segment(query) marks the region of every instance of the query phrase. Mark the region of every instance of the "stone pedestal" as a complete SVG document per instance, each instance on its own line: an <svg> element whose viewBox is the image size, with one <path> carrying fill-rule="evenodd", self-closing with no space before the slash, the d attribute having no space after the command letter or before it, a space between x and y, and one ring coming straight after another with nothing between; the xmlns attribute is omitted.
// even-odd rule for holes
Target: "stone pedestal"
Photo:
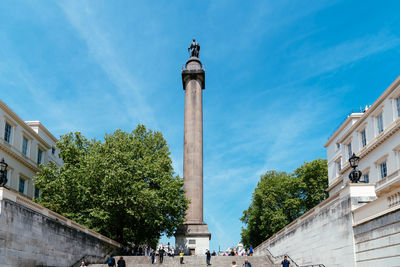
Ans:
<svg viewBox="0 0 400 267"><path fill-rule="evenodd" d="M203 255L209 247L209 241L211 238L211 234L208 229L207 225L203 220L203 124L202 101L202 91L205 87L205 72L200 61L197 57L190 57L186 64L186 69L182 71L182 77L183 87L185 91L185 107L184 130L184 160L183 165L184 187L186 196L191 202L189 205L185 218L185 223L178 230L175 235L176 239L176 253L179 253L181 249L187 255L194 254L199 255Z"/></svg>
<svg viewBox="0 0 400 267"><path fill-rule="evenodd" d="M203 222L198 224L192 223L186 223L179 228L175 235L175 252L178 253L182 251L187 255L204 255L209 248L209 241L211 238L211 233L209 232L207 224Z"/></svg>

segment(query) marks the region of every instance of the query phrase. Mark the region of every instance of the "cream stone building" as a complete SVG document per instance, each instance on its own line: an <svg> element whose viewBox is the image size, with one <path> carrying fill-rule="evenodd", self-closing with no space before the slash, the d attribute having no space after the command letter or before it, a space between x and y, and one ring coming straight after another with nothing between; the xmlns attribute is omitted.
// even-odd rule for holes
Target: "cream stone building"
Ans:
<svg viewBox="0 0 400 267"><path fill-rule="evenodd" d="M348 117L333 134L325 145L327 153L329 180L329 186L327 190L331 195L343 188L349 179L348 176L351 170L348 160L353 153L360 157L359 168L363 172L362 182L374 184L378 196L382 196L387 193L399 187L400 183L400 130L400 96L399 77L383 93L372 105L368 107L361 113L352 113Z"/></svg>
<svg viewBox="0 0 400 267"><path fill-rule="evenodd" d="M39 196L40 192L33 184L34 178L39 169L39 165L52 161L61 166L62 162L58 155L59 150L55 147L57 140L39 121L23 121L13 110L0 100L0 161L3 157L8 166L7 176L8 180L6 186L31 198Z"/></svg>
<svg viewBox="0 0 400 267"><path fill-rule="evenodd" d="M291 223L258 246L255 250L256 255L265 254L280 261L283 255L287 255L299 265L313 265L357 267L400 266L400 77L398 77L382 94L372 105L366 107L364 111L350 114L340 126L330 137L325 145L327 152L329 185L327 189L330 197ZM362 172L361 183L349 183L349 174L352 169L349 163L349 159L354 152L360 158L358 168Z"/></svg>

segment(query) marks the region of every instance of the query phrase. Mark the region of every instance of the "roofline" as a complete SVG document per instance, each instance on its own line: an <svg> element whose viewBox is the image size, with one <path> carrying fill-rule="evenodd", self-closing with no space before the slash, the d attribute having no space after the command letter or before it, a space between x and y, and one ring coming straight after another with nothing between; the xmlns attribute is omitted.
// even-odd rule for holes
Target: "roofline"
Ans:
<svg viewBox="0 0 400 267"><path fill-rule="evenodd" d="M362 123L370 114L374 112L377 108L400 84L400 76L397 77L397 78L382 94L369 108L364 114L364 116L362 117L354 124L350 128L342 137L341 140L345 139Z"/></svg>
<svg viewBox="0 0 400 267"><path fill-rule="evenodd" d="M381 95L363 114L357 122L353 124L343 136L341 139L343 139L347 138L350 133L351 133L373 112L393 91L396 87L400 85L400 77L399 75ZM343 124L345 124L347 119L331 137L323 147L327 147L337 135L340 132L338 131L343 129Z"/></svg>
<svg viewBox="0 0 400 267"><path fill-rule="evenodd" d="M347 118L340 126L331 136L328 140L324 146L325 147L327 147L337 136L347 125L348 124L350 123L352 118L360 118L366 113L351 113Z"/></svg>
<svg viewBox="0 0 400 267"><path fill-rule="evenodd" d="M55 137L54 136L40 121L25 121L26 124L30 126L37 126L47 134L54 142L58 142L58 139Z"/></svg>
<svg viewBox="0 0 400 267"><path fill-rule="evenodd" d="M4 109L8 115L9 115L15 120L27 131L39 141L42 145L48 149L49 149L52 147L42 138L24 121L10 108L0 99L0 107Z"/></svg>

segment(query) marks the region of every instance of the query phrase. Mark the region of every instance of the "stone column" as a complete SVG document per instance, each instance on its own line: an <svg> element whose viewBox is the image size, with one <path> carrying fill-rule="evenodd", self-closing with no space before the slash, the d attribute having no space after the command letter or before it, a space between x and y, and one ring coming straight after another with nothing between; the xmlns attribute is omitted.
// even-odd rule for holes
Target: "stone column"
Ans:
<svg viewBox="0 0 400 267"><path fill-rule="evenodd" d="M184 134L184 144L183 167L184 187L186 192L186 196L191 200L186 216L186 223L196 223L203 222L203 124L202 101L202 90L204 87L204 71L199 60L193 57L189 59L186 65L187 70L182 74L183 78L185 94Z"/></svg>
<svg viewBox="0 0 400 267"><path fill-rule="evenodd" d="M211 234L208 229L207 225L203 220L203 124L202 101L202 91L205 87L205 72L200 61L197 57L190 57L186 64L186 68L182 72L183 89L185 90L184 139L184 148L183 171L185 192L186 196L191 202L186 213L185 222L177 231L175 235L176 240L175 244L176 248L175 250L177 254L182 250L186 254L192 254L203 255L209 247L209 241L211 238Z"/></svg>

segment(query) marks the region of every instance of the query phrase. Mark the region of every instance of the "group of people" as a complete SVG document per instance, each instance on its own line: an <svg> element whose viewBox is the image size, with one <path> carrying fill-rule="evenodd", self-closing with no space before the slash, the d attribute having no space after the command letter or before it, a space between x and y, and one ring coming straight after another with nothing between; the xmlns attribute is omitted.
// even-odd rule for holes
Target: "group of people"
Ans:
<svg viewBox="0 0 400 267"><path fill-rule="evenodd" d="M121 255L119 259L117 262L117 266L116 263L115 259L111 256L110 255L107 259L107 263L109 267L126 267L126 265L125 261Z"/></svg>
<svg viewBox="0 0 400 267"><path fill-rule="evenodd" d="M158 251L159 261L160 265L161 264L163 263L163 259L166 252L165 251L163 247L160 247ZM152 264L156 263L156 256L157 254L155 250L153 248L150 253L151 261Z"/></svg>
<svg viewBox="0 0 400 267"><path fill-rule="evenodd" d="M121 256L117 262L117 266L116 265L115 259L111 256L108 256L107 259L107 263L109 267L122 267L126 267L126 265L125 261L122 256ZM80 267L87 267L87 266L85 262L86 261L82 261Z"/></svg>
<svg viewBox="0 0 400 267"><path fill-rule="evenodd" d="M206 250L206 262L207 266L210 266L211 264L211 257L212 255L209 250ZM251 267L251 264L248 259L245 259L243 264L242 267ZM237 263L235 262L237 261L232 261L232 263L231 267L238 267ZM232 249L230 256L231 254L231 256L235 256L234 250Z"/></svg>
<svg viewBox="0 0 400 267"><path fill-rule="evenodd" d="M122 256L118 260L116 265L115 259L111 256L110 255L107 259L107 263L109 267L126 267L126 265L125 261ZM206 262L207 266L211 266L211 256L215 256L215 252L211 254L209 250L207 250L205 254L206 256ZM163 263L163 259L165 252L165 250L161 247L158 251L159 259L159 263L161 264ZM281 263L281 267L291 267L290 261L287 258L287 256L283 256L285 257ZM152 264L156 263L156 253L153 248L150 253L151 261ZM184 255L183 251L180 251L179 255L180 259L180 264L184 264ZM245 259L243 265L242 263L242 267L250 267L252 266L248 259ZM232 263L231 267L238 267L236 261L232 261ZM81 267L86 267L85 263L86 262L82 261Z"/></svg>
<svg viewBox="0 0 400 267"><path fill-rule="evenodd" d="M251 263L247 260L249 259L245 259L244 262L245 263L241 266L244 267L251 267ZM232 263L231 267L238 267L237 263L235 262L237 261L232 261Z"/></svg>

